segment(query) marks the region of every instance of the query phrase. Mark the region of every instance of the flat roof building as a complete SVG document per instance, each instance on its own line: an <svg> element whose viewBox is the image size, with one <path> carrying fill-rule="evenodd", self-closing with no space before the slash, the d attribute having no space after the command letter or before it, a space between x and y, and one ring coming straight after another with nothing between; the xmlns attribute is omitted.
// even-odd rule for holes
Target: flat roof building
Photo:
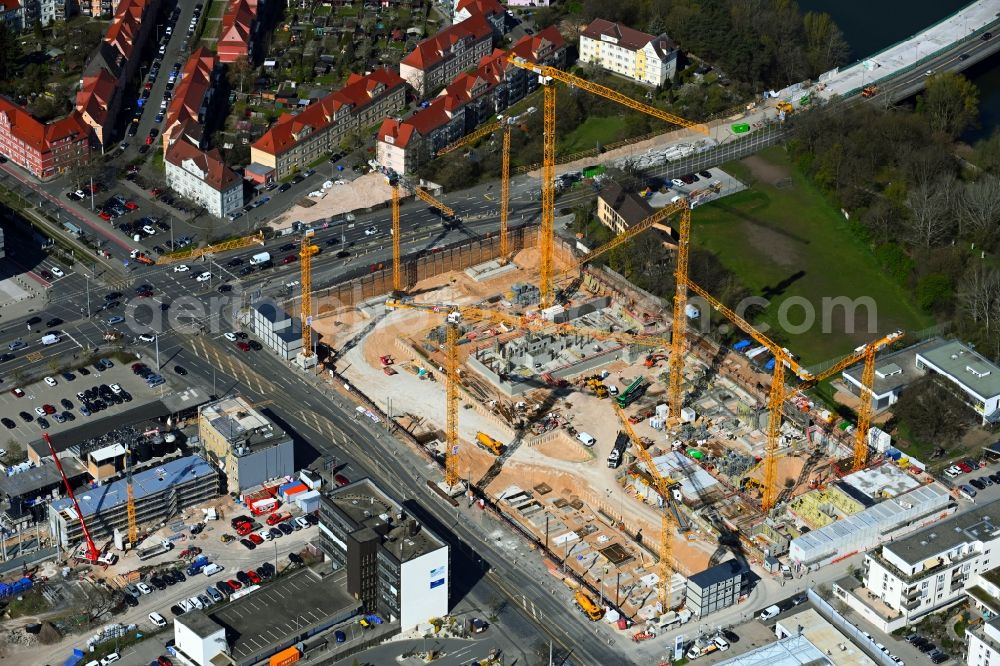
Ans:
<svg viewBox="0 0 1000 666"><path fill-rule="evenodd" d="M225 481L228 492L235 493L260 485L268 481L294 474L294 447L291 437L242 398L238 396L225 398L204 405L199 411L198 425L200 437L208 454L215 460L226 475Z"/></svg>
<svg viewBox="0 0 1000 666"><path fill-rule="evenodd" d="M776 641L729 659L718 662L717 666L835 666L836 662L805 637L801 635L794 635Z"/></svg>
<svg viewBox="0 0 1000 666"><path fill-rule="evenodd" d="M303 338L300 317L292 317L274 302L265 301L255 305L250 313L248 323L254 335L259 338L264 345L273 351L284 360L293 360L302 349Z"/></svg>
<svg viewBox="0 0 1000 666"><path fill-rule="evenodd" d="M157 467L133 474L133 493L138 525L162 522L186 508L219 496L218 472L200 456L189 456L172 460ZM112 536L115 529L127 531L127 484L124 478L98 487L75 490L75 495L92 537L96 539ZM82 540L82 528L70 498L62 498L51 502L49 513L50 534L59 540L62 547L68 549Z"/></svg>
<svg viewBox="0 0 1000 666"><path fill-rule="evenodd" d="M1000 367L959 341L952 340L916 355L916 364L918 368L930 370L942 375L958 387L966 396L965 400L980 416L984 425L988 423L1000 423Z"/></svg>
<svg viewBox="0 0 1000 666"><path fill-rule="evenodd" d="M726 561L689 577L687 581L687 589L685 607L698 617L704 617L712 613L734 605L750 591L750 569L745 563L735 559Z"/></svg>
<svg viewBox="0 0 1000 666"><path fill-rule="evenodd" d="M966 662L969 666L987 666L1000 663L1000 617L995 617L989 621L979 626L969 627L966 631L968 646Z"/></svg>
<svg viewBox="0 0 1000 666"><path fill-rule="evenodd" d="M270 658L295 646L304 647L305 657L309 655L310 638L350 621L355 625L357 615L363 611L361 603L346 592L344 572L323 572L308 566L275 580L241 598L202 610L191 611L173 619L175 647L184 662L204 666L223 664L246 666L271 662ZM332 639L316 646L329 651Z"/></svg>
<svg viewBox="0 0 1000 666"><path fill-rule="evenodd" d="M917 367L916 356L919 352L938 346L942 341L938 338L932 338L894 352L879 355L876 360L874 383L871 391L874 409L879 410L889 407L897 401L903 389L924 375L924 371ZM860 395L863 388L862 378L863 364L859 363L843 371L842 376L846 387L853 395Z"/></svg>
<svg viewBox="0 0 1000 666"><path fill-rule="evenodd" d="M449 548L443 540L417 521L369 479L365 478L345 486L332 489L323 495L320 507L320 546L336 566L346 568L348 591L363 602L367 610L393 621L398 620L405 631L431 618L446 615L449 609Z"/></svg>
<svg viewBox="0 0 1000 666"><path fill-rule="evenodd" d="M779 639L791 636L801 635L827 655L836 655L837 666L876 666L876 662L869 657L860 647L812 608L781 619L775 624L774 631Z"/></svg>

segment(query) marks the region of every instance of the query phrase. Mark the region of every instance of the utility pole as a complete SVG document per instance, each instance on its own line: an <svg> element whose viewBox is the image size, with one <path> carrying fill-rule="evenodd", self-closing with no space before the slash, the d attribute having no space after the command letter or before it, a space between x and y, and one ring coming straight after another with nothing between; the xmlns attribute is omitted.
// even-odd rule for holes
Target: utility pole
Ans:
<svg viewBox="0 0 1000 666"><path fill-rule="evenodd" d="M155 335L154 338L156 354L156 363L158 372L161 368L159 352L158 335Z"/></svg>

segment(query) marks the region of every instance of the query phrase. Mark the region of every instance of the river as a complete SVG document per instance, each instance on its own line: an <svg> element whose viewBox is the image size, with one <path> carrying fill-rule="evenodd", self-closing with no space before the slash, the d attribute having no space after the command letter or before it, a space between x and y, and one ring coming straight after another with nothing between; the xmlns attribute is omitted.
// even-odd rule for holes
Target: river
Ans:
<svg viewBox="0 0 1000 666"><path fill-rule="evenodd" d="M837 0L798 0L802 11L821 11L830 14L843 32L852 50L851 61L867 56L908 37L968 4L962 0L940 0L936 2L904 0L882 0L866 3ZM966 133L962 138L971 142L989 135L1000 125L1000 53L964 72L980 89L980 126Z"/></svg>

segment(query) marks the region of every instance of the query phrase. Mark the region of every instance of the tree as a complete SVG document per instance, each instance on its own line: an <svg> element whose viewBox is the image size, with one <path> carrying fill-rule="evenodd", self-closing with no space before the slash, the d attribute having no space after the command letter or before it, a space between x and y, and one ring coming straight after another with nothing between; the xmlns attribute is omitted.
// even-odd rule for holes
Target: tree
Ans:
<svg viewBox="0 0 1000 666"><path fill-rule="evenodd" d="M985 175L977 180L967 184L962 189L958 198L959 235L966 235L981 244L989 244L997 235L1000 224L1000 179L991 175Z"/></svg>
<svg viewBox="0 0 1000 666"><path fill-rule="evenodd" d="M15 71L21 57L21 49L19 40L5 23L0 23L0 80L5 81L13 80Z"/></svg>
<svg viewBox="0 0 1000 666"><path fill-rule="evenodd" d="M913 437L920 442L933 443L959 440L973 422L973 412L954 393L937 374L928 374L911 384L902 392L898 401L893 408L894 415Z"/></svg>
<svg viewBox="0 0 1000 666"><path fill-rule="evenodd" d="M812 75L816 76L846 62L850 52L850 48L842 33L829 14L825 13L807 12L803 18L806 46L806 56Z"/></svg>
<svg viewBox="0 0 1000 666"><path fill-rule="evenodd" d="M944 72L928 77L925 83L925 92L918 97L917 109L927 116L933 129L953 138L975 124L978 118L979 93L978 88L961 74L950 72Z"/></svg>
<svg viewBox="0 0 1000 666"><path fill-rule="evenodd" d="M987 333L991 332L991 327L995 324L997 316L1000 311L1000 271L994 268L986 266L980 263L973 266L963 279L957 292L958 302L963 313L975 323L982 323Z"/></svg>
<svg viewBox="0 0 1000 666"><path fill-rule="evenodd" d="M950 182L945 184L935 183L922 183L913 188L907 193L906 206L909 210L908 224L911 244L925 248L935 246L949 237L954 229L954 220L951 213L951 194L954 185Z"/></svg>
<svg viewBox="0 0 1000 666"><path fill-rule="evenodd" d="M252 72L253 68L246 55L240 55L236 60L228 64L227 75L227 80L232 88L237 88L241 94L244 92L244 85L246 77Z"/></svg>

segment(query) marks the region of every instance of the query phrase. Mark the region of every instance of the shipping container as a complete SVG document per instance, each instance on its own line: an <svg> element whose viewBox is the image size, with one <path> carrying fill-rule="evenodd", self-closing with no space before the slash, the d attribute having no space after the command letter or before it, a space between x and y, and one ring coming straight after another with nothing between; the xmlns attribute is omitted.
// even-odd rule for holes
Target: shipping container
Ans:
<svg viewBox="0 0 1000 666"><path fill-rule="evenodd" d="M290 666L299 661L302 655L298 648L293 646L281 651L270 657L268 664L271 666Z"/></svg>

